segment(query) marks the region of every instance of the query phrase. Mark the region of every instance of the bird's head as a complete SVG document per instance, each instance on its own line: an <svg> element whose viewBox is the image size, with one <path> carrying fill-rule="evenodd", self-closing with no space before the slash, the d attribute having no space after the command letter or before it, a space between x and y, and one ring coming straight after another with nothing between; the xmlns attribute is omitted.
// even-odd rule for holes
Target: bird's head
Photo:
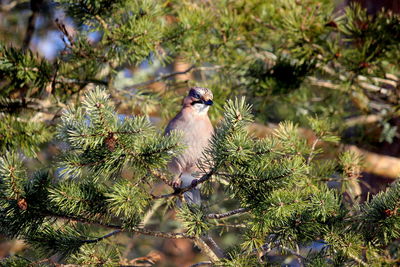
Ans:
<svg viewBox="0 0 400 267"><path fill-rule="evenodd" d="M213 104L213 95L210 89L201 87L191 87L189 91L187 96L184 99L183 103L184 107L191 107L196 111L199 113L206 113L211 105Z"/></svg>

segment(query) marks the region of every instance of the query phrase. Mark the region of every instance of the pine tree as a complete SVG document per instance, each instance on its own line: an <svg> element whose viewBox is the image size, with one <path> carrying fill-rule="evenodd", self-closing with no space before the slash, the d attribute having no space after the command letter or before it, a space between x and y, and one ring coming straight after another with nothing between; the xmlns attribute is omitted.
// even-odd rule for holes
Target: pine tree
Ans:
<svg viewBox="0 0 400 267"><path fill-rule="evenodd" d="M356 129L356 144L364 144L368 129L362 125L365 118L376 118L381 140L392 141L397 139L393 121L398 115L400 16L385 9L373 16L357 5L351 5L341 12L335 12L331 1L149 1L60 0L55 2L31 1L33 26L36 16L60 8L74 20L76 30L72 31L67 22L54 16L54 25L62 35L64 48L55 60L50 61L29 49L30 36L0 46L0 234L9 238L23 239L33 253L12 256L0 262L3 266L55 265L54 261L91 266L125 266L115 235L150 236L154 239L188 239L200 248L207 261L198 264L218 266L268 266L281 264L286 255L307 266L392 266L398 264L400 229L400 184L396 181L385 191L361 203L352 189L360 175L363 161L358 155L341 149L348 140L345 133L355 126L343 120L354 115L363 119ZM161 133L166 120L178 109L184 88L194 84L209 87L214 91L216 107L210 111L216 130L202 160L204 167L199 181L202 185L203 205L176 205L176 199L195 185L178 190L171 188L172 176L166 171L166 164L183 149L179 131L166 137ZM249 129L253 122L280 121L270 135L260 140ZM190 64L187 69L164 73L176 59ZM300 127L308 127L315 137L310 143L302 135ZM57 157L43 158L49 146L58 147ZM234 235L237 244L222 242L228 234ZM179 80L181 74L194 74L193 80ZM175 218L161 219L171 210L177 213ZM221 235L216 242L203 237ZM123 76L127 70L133 74L133 79ZM161 118L161 123L151 123L154 117ZM223 252L224 257L218 258L216 251ZM25 6L16 5L16 12ZM9 18L16 14L10 9ZM162 82L161 89L153 86Z"/></svg>

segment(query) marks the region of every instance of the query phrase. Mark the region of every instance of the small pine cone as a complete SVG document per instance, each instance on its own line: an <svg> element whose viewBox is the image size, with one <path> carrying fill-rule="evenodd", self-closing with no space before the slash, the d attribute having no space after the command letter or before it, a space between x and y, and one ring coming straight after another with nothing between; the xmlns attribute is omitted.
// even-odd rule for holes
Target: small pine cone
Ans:
<svg viewBox="0 0 400 267"><path fill-rule="evenodd" d="M22 210L27 210L28 206L26 200L22 198L23 199L19 199L17 203L19 208Z"/></svg>
<svg viewBox="0 0 400 267"><path fill-rule="evenodd" d="M109 133L109 135L107 137L104 142L107 147L109 151L113 152L115 149L117 142L117 141L113 133Z"/></svg>

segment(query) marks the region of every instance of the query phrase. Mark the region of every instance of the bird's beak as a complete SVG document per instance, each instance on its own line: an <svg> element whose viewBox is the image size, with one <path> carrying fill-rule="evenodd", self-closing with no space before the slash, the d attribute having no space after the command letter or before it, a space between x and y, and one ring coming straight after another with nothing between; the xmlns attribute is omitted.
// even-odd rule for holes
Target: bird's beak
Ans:
<svg viewBox="0 0 400 267"><path fill-rule="evenodd" d="M213 105L213 101L211 100L204 101L203 99L203 102L204 104L209 106Z"/></svg>

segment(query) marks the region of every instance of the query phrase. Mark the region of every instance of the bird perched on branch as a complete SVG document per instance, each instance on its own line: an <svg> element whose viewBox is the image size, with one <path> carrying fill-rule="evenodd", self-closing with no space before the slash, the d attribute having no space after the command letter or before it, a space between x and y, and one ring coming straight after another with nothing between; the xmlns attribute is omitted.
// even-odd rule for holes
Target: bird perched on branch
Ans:
<svg viewBox="0 0 400 267"><path fill-rule="evenodd" d="M173 184L174 188L183 188L191 185L197 182L196 174L200 171L197 164L209 142L213 132L213 127L207 113L209 108L213 103L213 94L209 89L200 87L191 87L187 95L183 100L183 105L181 111L171 120L166 128L165 133L167 135L173 130L180 130L183 134L182 142L186 147L182 154L172 159L168 166L169 170L175 177ZM200 205L201 201L199 188L196 187L184 193L184 200L190 204L192 203Z"/></svg>

